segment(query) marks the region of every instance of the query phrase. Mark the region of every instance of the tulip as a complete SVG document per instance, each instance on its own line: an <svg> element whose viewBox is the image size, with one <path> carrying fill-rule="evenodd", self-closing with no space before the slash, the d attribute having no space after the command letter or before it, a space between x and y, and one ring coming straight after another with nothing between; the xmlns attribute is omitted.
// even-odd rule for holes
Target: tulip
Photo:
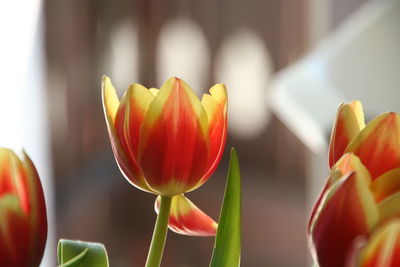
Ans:
<svg viewBox="0 0 400 267"><path fill-rule="evenodd" d="M339 107L333 128L329 148L329 165L331 169L327 181L312 210L308 227L312 255L320 267L333 267L344 266L348 260L354 247L354 243L361 238L368 239L374 229L386 221L400 214L400 115L393 112L385 113L375 118L365 126L362 106L359 101L353 101L348 104L343 104Z"/></svg>
<svg viewBox="0 0 400 267"><path fill-rule="evenodd" d="M13 151L4 148L0 148L0 266L21 267L36 267L40 264L43 254L47 237L47 222L45 202L43 192L38 174L32 162L24 151L21 160Z"/></svg>
<svg viewBox="0 0 400 267"><path fill-rule="evenodd" d="M153 88L147 89L139 84L131 84L120 102L109 78L103 77L103 104L113 150L117 163L125 177L135 186L142 190L165 196L173 196L194 190L203 184L210 176L216 168L221 158L225 143L227 123L226 117L227 99L225 85L217 84L210 89L210 94L204 94L201 102L187 84L179 78L171 78L158 90Z"/></svg>
<svg viewBox="0 0 400 267"><path fill-rule="evenodd" d="M222 84L218 84L211 87L208 94L204 94L201 101L184 81L178 78L169 78L160 89L152 88L148 89L139 84L131 84L120 101L109 78L104 76L102 88L104 111L113 152L117 163L123 175L131 184L140 189L160 196L156 202L156 211L158 215L155 233L152 244L158 228L158 220L168 220L170 229L180 234L193 235L215 235L217 224L191 202L183 194L196 189L206 182L218 166L225 146L227 131L227 98L226 87ZM164 210L169 211L166 215Z"/></svg>

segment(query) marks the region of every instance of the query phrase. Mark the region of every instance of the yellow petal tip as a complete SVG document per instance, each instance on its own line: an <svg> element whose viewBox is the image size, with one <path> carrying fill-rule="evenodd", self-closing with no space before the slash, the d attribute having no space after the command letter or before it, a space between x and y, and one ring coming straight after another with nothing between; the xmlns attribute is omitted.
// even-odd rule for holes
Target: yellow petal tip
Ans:
<svg viewBox="0 0 400 267"><path fill-rule="evenodd" d="M105 75L103 75L102 80L102 91L103 105L106 116L107 117L109 117L113 122L119 105L119 99L117 95L116 91L111 82L111 79Z"/></svg>

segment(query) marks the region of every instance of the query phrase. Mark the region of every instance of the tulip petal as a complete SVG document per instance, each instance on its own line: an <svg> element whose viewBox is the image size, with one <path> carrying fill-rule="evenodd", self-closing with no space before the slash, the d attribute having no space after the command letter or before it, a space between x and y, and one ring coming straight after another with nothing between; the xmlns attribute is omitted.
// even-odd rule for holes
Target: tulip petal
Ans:
<svg viewBox="0 0 400 267"><path fill-rule="evenodd" d="M355 171L365 177L367 181L371 181L371 177L368 170L365 165L361 162L360 158L355 155L352 153L346 153L339 161L338 160L334 166L333 166L331 174L328 179L328 186L332 185L334 183L348 174ZM339 171L341 175L338 175L334 173L338 171Z"/></svg>
<svg viewBox="0 0 400 267"><path fill-rule="evenodd" d="M133 165L129 160L129 156L125 153L121 143L124 139L120 140L117 134L116 127L113 125L118 122L123 126L119 128L123 128L124 120L120 119L116 122L117 113L118 109L121 109L119 100L115 90L109 78L103 75L102 87L102 91L103 107L108 129L109 136L111 143L113 152L117 163L121 171L124 176L131 184L140 189L144 191L151 192L151 190L144 181L143 176L140 170L137 165Z"/></svg>
<svg viewBox="0 0 400 267"><path fill-rule="evenodd" d="M31 205L30 198L31 198L28 186L28 180L24 169L21 161L17 155L12 150L4 148L0 148L0 171L1 169L0 178L0 196L8 193L17 195L20 202L21 207L25 214L30 214L31 210Z"/></svg>
<svg viewBox="0 0 400 267"><path fill-rule="evenodd" d="M151 104L141 128L138 157L140 165L146 178L147 183L151 189L161 195L168 196L176 195L192 189L206 172L206 166L209 156L209 143L207 115L199 100L192 90L183 80L176 78L171 78L161 87L159 92Z"/></svg>
<svg viewBox="0 0 400 267"><path fill-rule="evenodd" d="M358 156L369 171L373 180L389 170L400 167L400 116L394 112L390 112L381 115L372 120L357 136L347 147L346 152L352 152Z"/></svg>
<svg viewBox="0 0 400 267"><path fill-rule="evenodd" d="M196 236L215 236L218 224L202 211L183 195L177 195L172 198L170 214L169 223L169 229L179 234L185 235ZM158 214L160 203L160 196L156 199L155 206L155 210Z"/></svg>
<svg viewBox="0 0 400 267"><path fill-rule="evenodd" d="M351 102L348 104L341 104L339 108L336 116L336 120L333 127L331 137L329 149L329 164L331 168L340 158L344 153L347 146L350 142L365 126L363 109L361 102L356 100Z"/></svg>
<svg viewBox="0 0 400 267"><path fill-rule="evenodd" d="M128 178L134 184L148 192L153 192L148 186L143 175L143 173L137 161L137 153L139 141L140 129L150 104L154 99L154 95L142 85L138 84L131 84L122 98L116 115L114 124L119 141L124 152L128 159L129 165L132 171L132 176Z"/></svg>
<svg viewBox="0 0 400 267"><path fill-rule="evenodd" d="M376 229L372 234L366 246L360 251L359 258L359 264L356 266L363 267L396 267L400 266L400 218L395 218L383 224Z"/></svg>
<svg viewBox="0 0 400 267"><path fill-rule="evenodd" d="M29 223L19 204L19 200L16 195L7 194L2 196L0 199L0 266L38 266L39 262L35 265L30 263L30 245L31 247L30 228Z"/></svg>
<svg viewBox="0 0 400 267"><path fill-rule="evenodd" d="M147 89L155 96L157 96L157 95L159 91L159 89L155 88L149 88L151 89Z"/></svg>
<svg viewBox="0 0 400 267"><path fill-rule="evenodd" d="M121 104L117 112L115 125L118 136L125 151L129 151L129 153L132 158L133 164L137 165L137 153L139 141L140 129L148 110L150 104L154 99L154 95L145 87L139 84L131 84L126 93L121 100Z"/></svg>
<svg viewBox="0 0 400 267"><path fill-rule="evenodd" d="M378 208L380 213L381 220L384 220L393 216L400 215L400 192L393 194L383 200L383 201L378 204Z"/></svg>
<svg viewBox="0 0 400 267"><path fill-rule="evenodd" d="M336 163L332 168L325 186L319 195L312 209L308 227L309 231L312 223L314 219L315 214L321 203L323 197L328 189L335 183L342 179L344 179L352 172L356 172L365 177L367 181L372 180L368 171L357 156L352 153L345 153Z"/></svg>
<svg viewBox="0 0 400 267"><path fill-rule="evenodd" d="M17 158L11 150L3 148L0 148L0 172L1 170L0 177L0 196L7 194L15 194L16 192L15 186L14 177L19 176L15 166L18 160Z"/></svg>
<svg viewBox="0 0 400 267"><path fill-rule="evenodd" d="M345 267L358 267L358 260L359 254L361 250L365 245L367 242L368 241L366 236L358 236L353 240L352 244L349 249L346 258L346 262Z"/></svg>
<svg viewBox="0 0 400 267"><path fill-rule="evenodd" d="M343 179L339 180L326 192L319 208L315 215L315 219L311 226L311 239L313 246L316 259L320 266L329 267L344 266L346 255L355 237L362 235L367 235L376 224L379 219L379 213L372 194L369 189L369 179L357 172L353 172Z"/></svg>
<svg viewBox="0 0 400 267"><path fill-rule="evenodd" d="M209 89L210 94L204 94L201 102L207 114L208 120L209 129L210 149L210 154L209 159L207 165L207 171L198 184L194 189L202 185L211 175L217 167L221 159L224 149L226 141L227 131L227 93L225 85L221 84L217 84Z"/></svg>
<svg viewBox="0 0 400 267"><path fill-rule="evenodd" d="M30 250L32 256L31 261L35 267L40 264L44 251L47 239L47 221L46 206L45 201L44 194L38 173L33 163L25 151L23 151L22 164L23 164L27 179L27 185L29 193L29 200L31 212L29 217L30 223L31 239L35 243L31 246Z"/></svg>
<svg viewBox="0 0 400 267"><path fill-rule="evenodd" d="M400 192L400 168L396 168L385 173L374 180L371 185L371 190L373 193L375 197L376 202L378 203L390 196L398 192Z"/></svg>

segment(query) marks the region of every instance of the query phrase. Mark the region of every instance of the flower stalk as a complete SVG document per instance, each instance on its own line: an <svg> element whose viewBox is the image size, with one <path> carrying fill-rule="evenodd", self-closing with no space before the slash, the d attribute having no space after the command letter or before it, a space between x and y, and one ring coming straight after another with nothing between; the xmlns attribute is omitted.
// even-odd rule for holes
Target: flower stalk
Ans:
<svg viewBox="0 0 400 267"><path fill-rule="evenodd" d="M165 196L161 196L160 203L160 207L155 226L150 247L145 267L159 267L160 265L166 239L168 227L168 223L172 197Z"/></svg>

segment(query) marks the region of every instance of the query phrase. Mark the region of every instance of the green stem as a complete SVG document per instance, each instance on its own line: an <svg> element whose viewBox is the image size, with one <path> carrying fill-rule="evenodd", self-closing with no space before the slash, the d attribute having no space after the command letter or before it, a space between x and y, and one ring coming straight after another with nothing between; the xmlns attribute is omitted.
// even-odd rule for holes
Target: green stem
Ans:
<svg viewBox="0 0 400 267"><path fill-rule="evenodd" d="M159 213L158 214L155 226L151 243L145 267L159 267L160 265L165 243L168 227L168 222L171 204L172 197L161 196Z"/></svg>

